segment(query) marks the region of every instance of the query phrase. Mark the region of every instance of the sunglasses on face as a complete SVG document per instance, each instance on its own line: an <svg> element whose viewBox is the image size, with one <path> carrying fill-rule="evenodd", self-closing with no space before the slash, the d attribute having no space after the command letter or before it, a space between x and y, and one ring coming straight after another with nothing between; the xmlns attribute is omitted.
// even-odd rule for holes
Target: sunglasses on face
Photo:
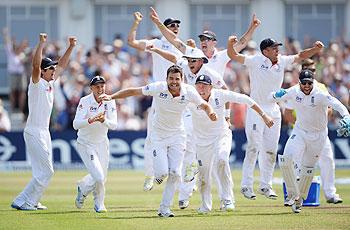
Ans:
<svg viewBox="0 0 350 230"><path fill-rule="evenodd" d="M179 28L180 27L179 24L175 23L171 23L173 24L168 25L168 27L172 28L176 28L174 27Z"/></svg>
<svg viewBox="0 0 350 230"><path fill-rule="evenodd" d="M311 85L309 86L313 85L313 82L309 81L300 81L301 84L305 86L306 85Z"/></svg>
<svg viewBox="0 0 350 230"><path fill-rule="evenodd" d="M200 60L201 59L187 59L189 63L194 63Z"/></svg>
<svg viewBox="0 0 350 230"><path fill-rule="evenodd" d="M212 39L209 38L204 36L201 36L200 39L201 42L204 42L212 40Z"/></svg>

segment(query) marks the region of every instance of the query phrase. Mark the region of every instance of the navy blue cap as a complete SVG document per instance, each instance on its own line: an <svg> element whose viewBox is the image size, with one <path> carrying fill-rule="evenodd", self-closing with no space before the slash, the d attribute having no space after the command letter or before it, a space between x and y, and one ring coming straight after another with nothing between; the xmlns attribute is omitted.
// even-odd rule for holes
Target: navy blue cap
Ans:
<svg viewBox="0 0 350 230"><path fill-rule="evenodd" d="M172 18L168 18L162 23L166 26L167 26L173 23L175 23L179 24L182 22L180 20Z"/></svg>
<svg viewBox="0 0 350 230"><path fill-rule="evenodd" d="M269 47L283 46L282 45L282 43L280 43L274 40L275 39L267 38L268 39L264 39L262 42L261 40L260 47L261 52L265 49Z"/></svg>
<svg viewBox="0 0 350 230"><path fill-rule="evenodd" d="M203 75L199 75L196 80L195 84L200 83L206 84L208 85L212 85L212 82L210 77L206 75L202 74Z"/></svg>
<svg viewBox="0 0 350 230"><path fill-rule="evenodd" d="M305 81L311 81L311 83L314 79L314 74L311 70L307 69L303 70L302 70L299 75L299 80L300 82Z"/></svg>
<svg viewBox="0 0 350 230"><path fill-rule="evenodd" d="M91 79L90 84L90 86L93 85L100 83L106 84L104 83L106 83L105 79L101 76L95 76L95 77Z"/></svg>
<svg viewBox="0 0 350 230"><path fill-rule="evenodd" d="M56 66L58 63L58 61L54 61L51 59L47 57L46 57L42 59L41 64L41 69L44 69L42 70L50 68L52 66Z"/></svg>

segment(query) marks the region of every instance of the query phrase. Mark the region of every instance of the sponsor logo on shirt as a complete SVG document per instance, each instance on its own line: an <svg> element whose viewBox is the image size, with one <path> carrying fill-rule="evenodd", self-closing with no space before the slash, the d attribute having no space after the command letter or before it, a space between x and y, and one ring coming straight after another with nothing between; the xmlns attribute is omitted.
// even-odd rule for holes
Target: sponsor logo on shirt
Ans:
<svg viewBox="0 0 350 230"><path fill-rule="evenodd" d="M269 68L269 66L264 64L263 64L259 67L264 70L268 70Z"/></svg>
<svg viewBox="0 0 350 230"><path fill-rule="evenodd" d="M168 50L170 47L169 45L163 44L162 47L162 49Z"/></svg>
<svg viewBox="0 0 350 230"><path fill-rule="evenodd" d="M79 104L78 109L81 110L83 109L83 105L81 104Z"/></svg>
<svg viewBox="0 0 350 230"><path fill-rule="evenodd" d="M89 110L91 111L89 112L93 112L97 111L97 107L91 106Z"/></svg>
<svg viewBox="0 0 350 230"><path fill-rule="evenodd" d="M298 103L302 102L303 98L298 96L297 94L296 98L296 102L300 102Z"/></svg>
<svg viewBox="0 0 350 230"><path fill-rule="evenodd" d="M50 93L52 92L52 87L50 86L45 90Z"/></svg>
<svg viewBox="0 0 350 230"><path fill-rule="evenodd" d="M159 95L160 98L166 99L168 95L169 94L163 93L161 92Z"/></svg>

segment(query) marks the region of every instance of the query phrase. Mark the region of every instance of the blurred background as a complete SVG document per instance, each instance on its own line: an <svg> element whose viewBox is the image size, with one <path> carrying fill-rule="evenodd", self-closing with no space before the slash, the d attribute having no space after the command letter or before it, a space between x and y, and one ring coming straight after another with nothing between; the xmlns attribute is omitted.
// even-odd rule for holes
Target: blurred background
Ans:
<svg viewBox="0 0 350 230"><path fill-rule="evenodd" d="M103 75L107 80L107 92L114 92L123 88L134 86L141 86L152 82L152 60L149 53L136 51L127 45L127 35L134 19L133 12L140 11L144 16L137 31L137 39L149 39L160 37L160 33L154 26L149 17L149 7L154 6L162 20L171 17L180 19L180 38L184 40L192 38L199 44L198 35L205 30L211 30L217 34L219 49L225 48L228 36L232 34L241 36L247 29L254 12L262 23L243 52L250 55L260 51L258 47L262 39L271 37L283 43L281 54L295 54L302 49L311 47L316 40L320 40L327 46L322 53L314 57L317 71L317 80L325 84L332 95L338 98L343 104L348 105L350 82L350 0L253 0L249 1L239 0L193 0L189 1L181 0L39 0L1 0L0 5L0 27L2 34L0 41L0 132L0 161L25 161L24 147L19 144L23 142L22 133L28 113L26 100L27 86L31 73L31 62L33 50L40 32L46 32L50 38L44 52L46 56L56 60L62 55L67 45L67 36L74 35L78 37L78 44L73 53L69 66L62 77L55 84L55 99L51 122L54 149L57 153L54 159L58 162L72 162L75 158L79 161L74 148L75 133L71 125L79 99L89 93L88 82L94 75ZM136 161L143 158L142 148L148 108L151 104L151 98L143 97L135 97L118 101L118 130L124 131L110 134L116 136L114 146L116 159L125 153L137 155ZM247 69L240 65L232 62L227 65L224 79L231 90L249 95L249 82ZM243 154L245 139L244 132L245 106L231 104L231 119L237 133L238 142L234 142L233 150ZM348 140L338 139L332 134L338 165L350 165L350 149ZM289 87L297 83L300 65L294 65L287 68L283 87ZM339 119L338 114L334 113L330 119L330 131L335 128ZM281 140L287 139L288 127L285 123ZM233 153L232 161L243 158ZM132 162L132 156L127 155L125 162ZM124 132L131 129L135 132ZM239 145L240 150L234 150Z"/></svg>

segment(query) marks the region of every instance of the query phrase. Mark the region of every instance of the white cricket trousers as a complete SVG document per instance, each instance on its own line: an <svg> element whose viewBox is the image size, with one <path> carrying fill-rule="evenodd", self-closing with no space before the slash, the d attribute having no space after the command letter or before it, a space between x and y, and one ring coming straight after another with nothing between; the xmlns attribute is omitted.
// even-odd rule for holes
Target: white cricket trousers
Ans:
<svg viewBox="0 0 350 230"><path fill-rule="evenodd" d="M223 200L230 200L234 203L233 188L233 184L231 171L229 165L229 156L231 148L232 140L232 133L230 129L230 132L224 133L218 137L211 143L205 146L197 145L197 153L199 168L199 175L198 182L202 200L201 208L210 211L212 208L212 201L211 188L212 180L211 176L214 175L217 177L218 188L220 187L221 191L218 189L220 199Z"/></svg>
<svg viewBox="0 0 350 230"><path fill-rule="evenodd" d="M248 109L247 113L245 130L247 138L247 146L245 156L243 163L241 187L247 187L253 189L254 177L254 171L257 158L258 160L260 172L260 188L272 187L273 174L275 166L278 147L278 143L280 136L281 118L273 118L275 124L270 128L268 128L261 117L254 111L250 109Z"/></svg>
<svg viewBox="0 0 350 230"><path fill-rule="evenodd" d="M151 141L153 149L152 153L153 155L153 162L154 172L155 178L163 179L168 177L163 193L162 202L161 200L160 208L164 210L168 208L172 205L174 195L178 185L181 180L182 163L183 161L186 145L186 136L184 131L173 135L169 137L162 137L155 132L151 134L152 137Z"/></svg>
<svg viewBox="0 0 350 230"><path fill-rule="evenodd" d="M324 193L324 194L327 200L328 199L332 198L336 194L335 179L335 169L334 154L332 150L331 143L329 137L327 136L325 144L323 149L319 157L318 163L320 168L321 180ZM301 164L302 155L301 153L297 153L293 158L295 162L298 166L297 167Z"/></svg>
<svg viewBox="0 0 350 230"><path fill-rule="evenodd" d="M32 178L23 191L15 198L14 203L18 205L18 206L22 206L25 202L33 206L36 206L40 200L45 190L48 186L50 180L54 173L52 159L52 151L51 138L49 130L45 129L36 129L29 131L24 131L24 138L26 147L27 155L30 159L32 168Z"/></svg>
<svg viewBox="0 0 350 230"><path fill-rule="evenodd" d="M295 156L301 156L300 167L301 168L299 186L300 192L302 196L306 196L312 181L313 174L313 170L325 145L327 138L328 133L328 129L318 132L309 132L301 129L295 126L287 142L285 147L283 156L287 159L295 159ZM301 186L300 184L304 182ZM286 192L289 194L289 191Z"/></svg>
<svg viewBox="0 0 350 230"><path fill-rule="evenodd" d="M153 101L152 99L152 104L149 110L147 118L147 135L145 139L144 150L144 169L145 175L146 177L150 177L154 176L153 165L152 149L151 140L151 135L153 128L152 120L153 120L155 110L154 107Z"/></svg>
<svg viewBox="0 0 350 230"><path fill-rule="evenodd" d="M179 195L178 199L179 201L184 200L188 200L191 196L193 192L193 190L196 184L196 180L194 178L194 180L190 182L186 182L185 183L184 178L186 174L186 167L192 167L190 166L197 163L196 150L195 152L196 146L196 145L193 134L192 115L190 111L185 111L183 116L186 134L186 149L183 161L182 172L182 179L179 186Z"/></svg>
<svg viewBox="0 0 350 230"><path fill-rule="evenodd" d="M93 192L95 206L98 208L102 208L104 206L105 192L105 183L107 178L107 174L109 161L109 142L107 138L102 142L97 144L93 143L88 143L85 141L78 140L77 145L77 149L81 158L85 165L89 173L78 182L78 185L82 192L86 197L89 193Z"/></svg>

